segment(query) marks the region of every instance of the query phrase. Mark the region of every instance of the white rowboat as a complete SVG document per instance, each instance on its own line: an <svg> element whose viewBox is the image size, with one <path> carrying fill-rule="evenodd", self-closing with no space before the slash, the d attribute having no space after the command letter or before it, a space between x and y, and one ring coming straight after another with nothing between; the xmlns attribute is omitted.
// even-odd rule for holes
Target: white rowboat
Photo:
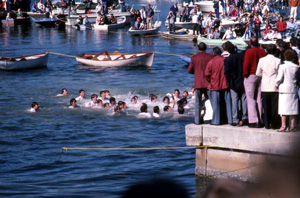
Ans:
<svg viewBox="0 0 300 198"><path fill-rule="evenodd" d="M202 42L205 43L207 45L217 46L221 46L224 43L228 41L230 41L232 44L237 46L238 47L247 47L247 43L241 38L233 39L221 40L223 39L208 39L203 37L202 38L200 34L197 39L197 44L200 45L198 44Z"/></svg>
<svg viewBox="0 0 300 198"><path fill-rule="evenodd" d="M156 21L153 28L151 29L144 29L146 30L140 29L136 29L138 30L130 28L128 31L130 34L135 35L143 35L156 34L160 27L162 22L160 21Z"/></svg>
<svg viewBox="0 0 300 198"><path fill-rule="evenodd" d="M120 17L117 19L117 23L115 24L107 24L103 25L93 24L93 29L96 30L104 30L108 31L108 30L121 28L125 26L126 18L127 17L122 16L124 17Z"/></svg>
<svg viewBox="0 0 300 198"><path fill-rule="evenodd" d="M85 53L77 56L76 59L79 63L86 65L98 67L118 67L137 66L152 66L153 62L154 54L153 52L149 52L129 53L121 53L117 52L111 53L104 52L99 54L95 53Z"/></svg>
<svg viewBox="0 0 300 198"><path fill-rule="evenodd" d="M42 53L38 54L24 56L18 57L0 57L0 69L7 70L16 70L29 69L38 68L47 67L48 53L47 51L46 53Z"/></svg>

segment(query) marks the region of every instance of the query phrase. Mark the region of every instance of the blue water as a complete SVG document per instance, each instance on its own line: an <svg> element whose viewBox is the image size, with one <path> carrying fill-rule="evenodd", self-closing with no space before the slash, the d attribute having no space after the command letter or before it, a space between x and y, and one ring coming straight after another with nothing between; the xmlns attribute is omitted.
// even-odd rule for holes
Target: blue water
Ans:
<svg viewBox="0 0 300 198"><path fill-rule="evenodd" d="M152 177L166 177L175 179L184 185L188 190L191 197L195 197L196 191L196 185L194 173L195 161L195 153L194 149L172 150L99 151L89 150L69 150L62 153L62 147L130 148L176 146L185 146L185 125L192 122L193 109L187 110L186 117L166 117L158 119L140 119L135 116L139 112L135 109L128 110L128 115L119 117L109 115L104 110L78 109L67 109L70 98L78 96L79 89L85 89L88 98L93 93L99 94L100 90L107 89L119 100L124 100L128 102L133 95L138 95L141 100L147 99L150 92L158 95L160 101L166 93L172 92L176 88L189 91L193 84L193 76L186 73L186 65L179 57L156 54L152 68L138 67L140 68L96 69L86 68L76 62L74 58L53 55L49 55L48 68L35 70L12 72L0 71L0 157L0 195L4 197L117 197L133 183ZM196 49L191 42L173 41L165 40L157 36L147 37L133 37L125 32L129 27L113 32L78 31L74 29L59 30L55 28L43 28L32 25L32 27L4 27L0 32L0 56L16 56L39 53L49 51L72 55L87 52L98 52L102 50L126 52L155 51L167 53L187 55L196 53ZM37 101L40 105L40 111L36 113L28 113L32 101ZM64 87L70 91L68 97L55 97ZM157 7L163 11L171 6L171 2L160 2Z"/></svg>

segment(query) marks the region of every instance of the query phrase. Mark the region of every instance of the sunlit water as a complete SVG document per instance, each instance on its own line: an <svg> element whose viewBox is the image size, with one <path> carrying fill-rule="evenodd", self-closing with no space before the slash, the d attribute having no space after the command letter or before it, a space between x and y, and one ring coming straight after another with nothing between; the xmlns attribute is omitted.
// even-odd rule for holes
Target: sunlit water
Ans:
<svg viewBox="0 0 300 198"><path fill-rule="evenodd" d="M108 89L117 100L129 101L133 95L138 95L141 100L146 100L150 93L156 94L161 102L165 94L172 92L177 88L182 91L189 90L193 85L193 76L187 73L185 64L178 57L159 54L155 54L153 66L148 68L142 67L137 68L97 69L86 68L76 62L74 58L50 55L48 61L48 68L44 69L14 72L0 71L0 154L0 192L1 196L20 197L118 197L131 184L152 177L170 177L182 183L188 190L191 197L195 197L196 187L194 174L195 160L195 153L193 149L169 150L102 151L86 150L69 150L63 153L61 147L110 148L128 148L179 146L185 146L185 125L193 122L193 108L186 110L186 117L170 116L164 116L159 119L143 119L137 118L138 108L129 108L126 116L110 116L105 110L93 109L68 109L69 100L73 97L77 97L79 89L85 89L88 99L92 93L99 94L99 90ZM130 27L114 32L78 31L74 29L60 30L53 28L43 28L34 26L27 28L21 27L3 28L0 33L0 55L11 56L19 56L49 51L71 55L88 52L100 52L101 50L127 52L155 51L174 54L189 55L198 52L191 42L165 40L157 36L145 37L132 37L125 31ZM40 105L40 111L36 113L28 113L32 101L37 101ZM161 15L169 9L171 2L158 2L158 6L162 11ZM70 91L68 97L55 97L64 87ZM150 104L149 111L151 112L154 105Z"/></svg>

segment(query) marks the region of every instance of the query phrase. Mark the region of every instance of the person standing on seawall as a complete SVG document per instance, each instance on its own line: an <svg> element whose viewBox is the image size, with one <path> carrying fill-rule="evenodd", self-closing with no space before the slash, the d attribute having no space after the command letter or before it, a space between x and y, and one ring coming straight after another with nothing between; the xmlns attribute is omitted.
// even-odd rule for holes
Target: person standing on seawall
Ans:
<svg viewBox="0 0 300 198"><path fill-rule="evenodd" d="M296 81L296 72L299 68L300 67L296 64L292 62L296 57L296 53L293 50L289 49L285 51L284 56L285 61L284 64L280 65L278 73L276 80L276 84L279 88L279 99L278 112L281 116L281 128L277 131L281 132L286 131L290 131L290 132L294 131L295 123L295 118L298 114L298 99ZM288 115L289 117L290 115L290 125L288 129L286 125Z"/></svg>
<svg viewBox="0 0 300 198"><path fill-rule="evenodd" d="M188 73L194 74L194 85L196 97L195 100L195 118L194 123L198 125L204 122L201 119L201 108L202 108L204 104L202 101L202 95L204 95L206 100L207 98L208 100L207 87L208 85L208 81L206 80L204 72L209 61L212 60L213 56L212 55L205 52L207 47L205 43L201 42L198 46L198 50L199 50L198 54L194 55L191 57L191 61L188 67Z"/></svg>
<svg viewBox="0 0 300 198"><path fill-rule="evenodd" d="M300 0L289 0L289 5L291 6L290 17L291 18L295 19L293 20L296 21L297 21L297 7L300 6Z"/></svg>
<svg viewBox="0 0 300 198"><path fill-rule="evenodd" d="M246 50L244 59L243 68L244 84L247 100L248 117L249 123L249 127L252 128L258 128L262 127L261 120L262 122L262 110L261 87L261 82L260 78L256 75L257 66L259 59L265 56L266 56L266 52L262 49L258 47L258 39L255 37L251 37L250 42L251 49Z"/></svg>
<svg viewBox="0 0 300 198"><path fill-rule="evenodd" d="M264 115L263 120L265 128L268 129L272 128L273 129L278 129L280 126L280 118L278 114L278 90L276 87L276 79L281 61L280 59L274 56L277 50L275 45L273 44L272 44L267 46L267 53L268 55L264 57L259 60L256 72L256 76L261 77L261 92Z"/></svg>

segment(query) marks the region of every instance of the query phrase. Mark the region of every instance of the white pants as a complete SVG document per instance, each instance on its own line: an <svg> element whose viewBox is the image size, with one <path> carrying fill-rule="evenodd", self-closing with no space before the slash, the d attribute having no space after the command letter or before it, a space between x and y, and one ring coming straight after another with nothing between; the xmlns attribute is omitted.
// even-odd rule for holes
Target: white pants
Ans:
<svg viewBox="0 0 300 198"><path fill-rule="evenodd" d="M297 20L296 16L297 18L297 7L291 7L290 18L294 18L294 22L295 21Z"/></svg>

